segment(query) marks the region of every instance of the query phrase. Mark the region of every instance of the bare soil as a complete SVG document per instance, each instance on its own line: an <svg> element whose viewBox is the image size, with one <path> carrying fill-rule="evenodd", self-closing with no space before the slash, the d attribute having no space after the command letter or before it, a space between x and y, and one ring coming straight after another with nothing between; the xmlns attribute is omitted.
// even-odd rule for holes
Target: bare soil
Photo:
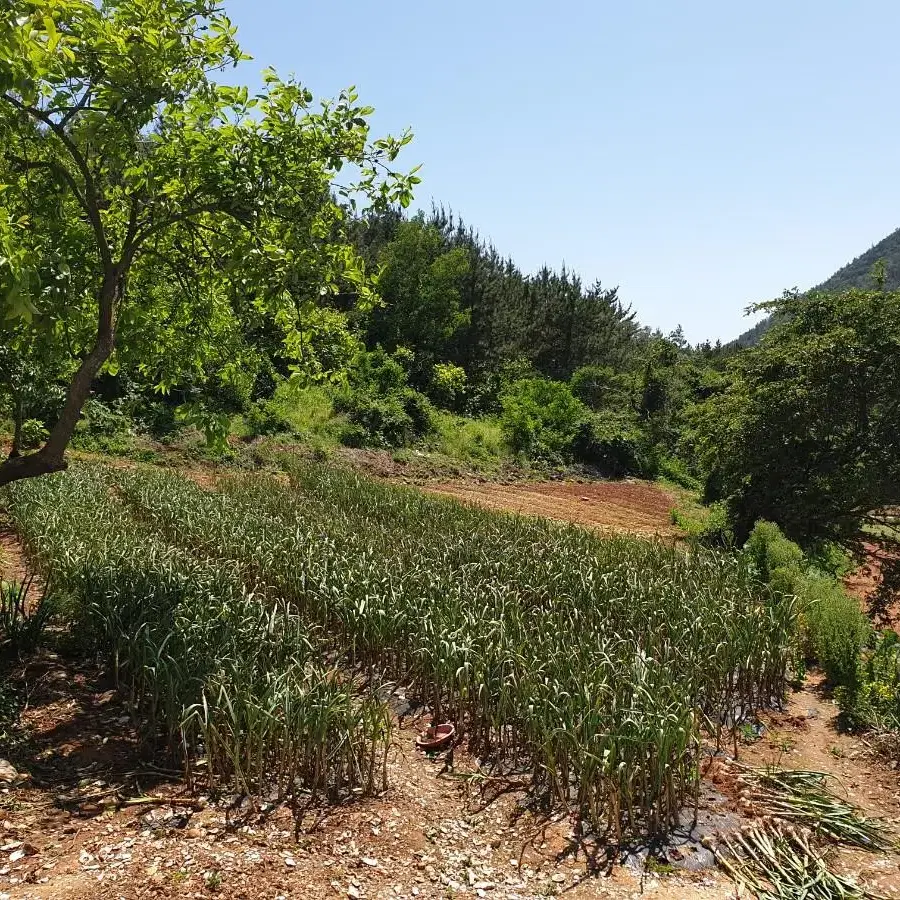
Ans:
<svg viewBox="0 0 900 900"><path fill-rule="evenodd" d="M145 765L128 713L100 673L83 670L47 654L30 667L31 703L23 720L31 735L29 758L14 761L34 774L31 783L0 795L0 892L25 900L86 900L90 898L194 897L258 898L393 897L438 898L453 894L530 899L562 893L576 897L627 897L640 892L661 896L665 891L686 898L725 898L731 886L715 871L659 877L611 866L599 848L576 840L568 817L539 814L524 806L525 795L516 782L488 782L483 791L462 777L476 764L457 748L453 769L447 772L444 758L429 759L414 749L413 738L424 722L408 722L397 732L389 765L391 787L383 796L309 813L298 836L291 813L283 807L253 809L236 797L204 798L196 806L181 782ZM132 806L121 804L128 796L146 801Z"/></svg>
<svg viewBox="0 0 900 900"><path fill-rule="evenodd" d="M861 566L844 578L844 584L848 592L859 600L865 610L872 613L878 625L900 629L900 597L884 597L879 590L882 584L882 568L885 562L884 550L871 542L865 545L866 559Z"/></svg>
<svg viewBox="0 0 900 900"><path fill-rule="evenodd" d="M826 691L822 674L815 671L807 678L803 688L791 695L785 711L765 717L766 731L760 740L742 752L741 762L753 765L775 765L785 768L822 772L832 776L831 787L870 817L882 820L895 835L900 834L900 763L887 761L875 754L865 739L842 732L838 727L838 708ZM900 897L900 853L876 854L842 848L834 852L839 860L838 869L854 875L875 894L884 897Z"/></svg>
<svg viewBox="0 0 900 900"><path fill-rule="evenodd" d="M549 518L609 531L672 538L681 533L671 522L671 511L676 504L672 496L661 488L648 482L628 480L601 482L542 482L503 484L488 482L450 482L423 486L424 490L452 497L489 508Z"/></svg>
<svg viewBox="0 0 900 900"><path fill-rule="evenodd" d="M541 812L517 779L477 779L478 763L459 746L449 761L444 754L431 760L415 749L414 740L426 718L398 721L388 763L390 789L381 796L308 812L298 831L291 811L273 804L255 808L239 797L190 793L179 775L139 742L132 716L103 668L44 651L10 673L27 701L21 718L26 740L6 755L29 779L17 786L0 784L0 900L111 900L115 898L358 898L477 896L515 899L552 896L634 898L644 895L689 900L725 900L736 896L734 885L716 868L635 867L641 853L619 855L600 838L579 836L565 811ZM784 711L766 716L763 738L741 749L742 762L812 769L833 774L852 801L900 831L900 772L873 755L864 741L837 731L837 710L815 674L791 697ZM673 535L667 516L673 500L656 486L639 483L562 483L509 485L443 484L433 490L490 506L641 534ZM884 897L900 897L900 855L839 852L839 865ZM721 761L707 766L700 821L737 827L742 817ZM25 577L29 570L14 533L0 530L2 577ZM673 862L685 853L670 849L664 858Z"/></svg>
<svg viewBox="0 0 900 900"><path fill-rule="evenodd" d="M126 707L101 672L44 652L18 674L28 687L29 703L22 720L31 738L12 762L33 775L30 782L0 794L0 893L23 900L73 900L162 897L293 898L358 897L364 898L473 896L527 898L561 895L577 898L650 896L718 900L735 897L734 886L715 869L669 874L642 873L609 857L603 841L579 838L565 813L545 814L530 808L523 787L513 779L472 782L477 763L457 747L451 767L443 755L430 759L414 749L414 738L426 720L407 721L397 730L389 761L390 789L382 796L308 813L298 835L291 812L280 806L253 808L236 797L211 798L189 794L180 778L148 765ZM900 780L896 771L869 757L865 743L835 730L835 709L814 675L804 689L793 694L784 712L767 716L763 739L741 749L742 762L829 771L854 803L893 826L900 826ZM838 864L883 897L900 896L900 856L841 851ZM728 799L729 778L720 764L712 766L704 795ZM127 806L128 797L144 801Z"/></svg>

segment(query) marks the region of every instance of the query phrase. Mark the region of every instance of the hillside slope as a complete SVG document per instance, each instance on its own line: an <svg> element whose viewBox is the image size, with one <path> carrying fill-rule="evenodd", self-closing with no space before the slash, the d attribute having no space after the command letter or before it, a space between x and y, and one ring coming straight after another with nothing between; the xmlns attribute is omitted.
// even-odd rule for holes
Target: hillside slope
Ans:
<svg viewBox="0 0 900 900"><path fill-rule="evenodd" d="M872 269L876 262L883 259L886 264L886 280L885 285L888 290L900 290L900 229L898 229L841 268L825 281L811 289L828 292L839 292L854 287L872 287ZM772 317L767 317L739 336L734 343L738 346L753 346L772 325Z"/></svg>

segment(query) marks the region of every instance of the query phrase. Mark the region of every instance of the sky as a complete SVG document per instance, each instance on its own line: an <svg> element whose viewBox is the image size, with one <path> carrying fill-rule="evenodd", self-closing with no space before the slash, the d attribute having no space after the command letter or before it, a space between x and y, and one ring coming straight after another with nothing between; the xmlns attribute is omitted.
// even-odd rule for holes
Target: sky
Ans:
<svg viewBox="0 0 900 900"><path fill-rule="evenodd" d="M690 342L734 338L760 316L744 316L747 305L779 296L787 288L809 289L900 225L900 118L895 114L900 71L900 5L890 0L762 0L741 4L707 0L555 0L458 0L454 2L330 0L225 0L243 48L255 57L237 75L254 88L264 66L299 77L317 96L335 96L344 86L356 85L362 102L376 107L372 125L379 134L411 127L416 137L400 159L423 166L414 208L448 205L526 272L564 264L590 282L599 279L632 305L642 323L667 332L681 324Z"/></svg>

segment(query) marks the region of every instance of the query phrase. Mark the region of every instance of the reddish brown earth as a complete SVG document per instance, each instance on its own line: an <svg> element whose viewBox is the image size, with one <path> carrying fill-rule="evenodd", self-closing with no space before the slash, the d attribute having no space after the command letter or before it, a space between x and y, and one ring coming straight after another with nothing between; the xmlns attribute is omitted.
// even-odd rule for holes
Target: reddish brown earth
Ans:
<svg viewBox="0 0 900 900"><path fill-rule="evenodd" d="M873 612L877 623L889 627L900 628L900 596L885 600L878 597L878 591L881 584L882 567L886 559L885 551L874 544L865 544L866 560L859 568L844 578L844 584L849 593L860 601L868 611Z"/></svg>
<svg viewBox="0 0 900 900"><path fill-rule="evenodd" d="M426 720L406 721L395 730L388 768L390 787L382 796L309 813L297 834L288 809L260 809L188 793L180 777L148 765L126 707L101 669L44 652L13 671L13 679L28 696L21 722L29 739L8 755L12 764L34 777L19 786L0 786L0 898L23 900L101 900L151 898L359 898L476 896L521 899L551 896L633 898L645 895L676 900L725 900L736 896L734 885L713 868L694 873L645 874L609 862L604 844L577 838L564 811L549 815L532 809L523 786L514 780L476 779L477 762L457 747L451 767L416 752L413 739ZM814 769L833 774L854 803L900 830L900 772L873 756L863 740L837 732L836 708L814 676L791 696L786 711L766 717L764 738L740 749L742 762ZM641 483L568 484L440 485L434 490L484 505L643 534L673 534L668 515L673 499L654 486ZM884 897L900 897L900 855L839 852L839 865ZM29 570L14 533L1 530L3 577L23 577ZM719 764L709 771L709 783L728 798L728 780Z"/></svg>
<svg viewBox="0 0 900 900"><path fill-rule="evenodd" d="M361 898L477 896L524 899L551 896L633 898L640 896L717 900L735 897L734 886L716 871L645 876L607 862L603 845L577 839L566 814L541 815L527 808L525 791L513 780L470 781L478 763L458 748L449 772L442 757L431 761L414 749L413 738L425 720L406 722L395 734L389 762L390 789L381 796L308 814L297 836L291 814L284 808L254 810L245 804L230 809L231 796L215 802L189 794L179 780L148 765L141 756L130 716L102 673L46 653L32 660L20 675L29 687L30 701L23 720L31 739L14 763L33 772L34 781L0 794L0 893L19 900L101 900L151 898ZM767 717L764 738L740 749L742 762L819 770L836 775L838 788L869 814L900 826L900 781L896 772L869 758L864 743L835 731L835 707L822 693L819 679L813 676L805 689L792 695L785 712ZM900 856L840 851L838 864L883 897L900 897ZM710 773L716 787L729 794L728 772L719 766ZM145 801L127 806L128 797Z"/></svg>
<svg viewBox="0 0 900 900"><path fill-rule="evenodd" d="M649 536L673 537L680 533L670 520L675 501L669 494L654 484L636 481L598 482L561 482L524 482L508 484L485 482L457 482L423 485L424 490L452 497L489 508L560 520L600 529Z"/></svg>

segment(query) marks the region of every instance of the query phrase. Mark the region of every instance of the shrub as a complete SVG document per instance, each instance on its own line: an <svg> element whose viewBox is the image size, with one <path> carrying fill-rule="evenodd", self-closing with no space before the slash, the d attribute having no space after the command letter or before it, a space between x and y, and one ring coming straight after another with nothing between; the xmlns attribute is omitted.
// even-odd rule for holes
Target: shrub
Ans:
<svg viewBox="0 0 900 900"><path fill-rule="evenodd" d="M131 448L133 433L133 421L121 409L118 403L110 404L92 397L86 402L72 440L72 446L79 449L97 452L118 453L126 452Z"/></svg>
<svg viewBox="0 0 900 900"><path fill-rule="evenodd" d="M610 477L620 477L628 475L650 475L650 467L641 450L641 434L636 426L620 417L593 414L586 417L579 424L572 442L572 449L575 459L595 467L604 475Z"/></svg>
<svg viewBox="0 0 900 900"><path fill-rule="evenodd" d="M856 567L853 557L838 544L833 542L824 542L807 554L811 566L826 574L830 575L836 578L841 578L853 571Z"/></svg>
<svg viewBox="0 0 900 900"><path fill-rule="evenodd" d="M158 400L153 400L140 403L135 410L134 415L135 424L141 429L157 439L168 438L178 430L179 424L176 419L176 413L177 405L173 402Z"/></svg>
<svg viewBox="0 0 900 900"><path fill-rule="evenodd" d="M587 413L583 404L575 398L566 384L537 377L520 380L512 384L501 399L502 413L500 421L504 436L512 449L531 458L557 460L571 457L573 442Z"/></svg>
<svg viewBox="0 0 900 900"><path fill-rule="evenodd" d="M49 431L45 426L43 422L37 419L26 419L21 425L20 444L22 450L29 450L34 449L43 444L49 435Z"/></svg>
<svg viewBox="0 0 900 900"><path fill-rule="evenodd" d="M297 380L287 380L278 385L269 403L290 425L289 431L301 435L307 441L319 437L331 442L336 438L338 424L335 419L334 398L335 390L331 384L304 382Z"/></svg>
<svg viewBox="0 0 900 900"><path fill-rule="evenodd" d="M698 492L702 486L699 480L690 473L688 468L682 460L674 456L660 455L657 462L658 476L688 490Z"/></svg>
<svg viewBox="0 0 900 900"><path fill-rule="evenodd" d="M853 708L844 711L853 718L852 724L872 725L879 729L900 732L900 636L890 628L872 635L868 648L864 652L860 668L859 685Z"/></svg>
<svg viewBox="0 0 900 900"><path fill-rule="evenodd" d="M789 593L797 593L797 583L801 576L805 559L802 549L795 543L786 538L775 523L760 520L756 524L747 541L745 551L753 561L762 580L769 583L778 590Z"/></svg>
<svg viewBox="0 0 900 900"><path fill-rule="evenodd" d="M502 410L501 401L502 397L516 381L538 376L530 362L520 358L468 373L466 413L473 416L488 415L499 415Z"/></svg>
<svg viewBox="0 0 900 900"><path fill-rule="evenodd" d="M803 621L801 638L807 655L818 660L831 684L839 689L843 706L855 705L859 684L859 669L860 651L871 635L871 626L856 602L832 576L811 568L801 548L783 535L779 526L770 522L758 521L745 546L745 552L753 562L761 578L780 593L794 593L800 600Z"/></svg>
<svg viewBox="0 0 900 900"><path fill-rule="evenodd" d="M244 421L252 436L270 435L290 433L294 430L292 424L276 404L270 401L258 401L251 404L243 416Z"/></svg>
<svg viewBox="0 0 900 900"><path fill-rule="evenodd" d="M729 525L726 508L720 503L714 503L704 507L699 507L689 511L677 508L672 510L672 522L684 531L690 539L705 547L716 548L728 548L733 547L734 537Z"/></svg>
<svg viewBox="0 0 900 900"><path fill-rule="evenodd" d="M362 390L342 392L335 400L335 410L346 415L349 424L341 432L341 442L348 446L400 447L411 443L428 433L432 426L432 409L427 397L409 388L384 396L373 395Z"/></svg>
<svg viewBox="0 0 900 900"><path fill-rule="evenodd" d="M345 388L335 396L334 410L346 416L348 424L339 436L343 444L354 446L399 447L411 443L429 433L433 427L433 409L429 400L422 394L409 387L405 364L408 360L408 352L401 348L391 355L380 349L359 355Z"/></svg>
<svg viewBox="0 0 900 900"><path fill-rule="evenodd" d="M806 624L806 646L820 663L831 685L841 688L844 703L853 705L858 687L860 651L871 635L871 626L854 599L848 596L840 584L833 579L818 573L804 573L796 583L796 593L800 598Z"/></svg>
<svg viewBox="0 0 900 900"><path fill-rule="evenodd" d="M468 379L464 368L450 363L436 363L433 368L430 389L432 397L437 404L444 408L459 411L464 404Z"/></svg>

